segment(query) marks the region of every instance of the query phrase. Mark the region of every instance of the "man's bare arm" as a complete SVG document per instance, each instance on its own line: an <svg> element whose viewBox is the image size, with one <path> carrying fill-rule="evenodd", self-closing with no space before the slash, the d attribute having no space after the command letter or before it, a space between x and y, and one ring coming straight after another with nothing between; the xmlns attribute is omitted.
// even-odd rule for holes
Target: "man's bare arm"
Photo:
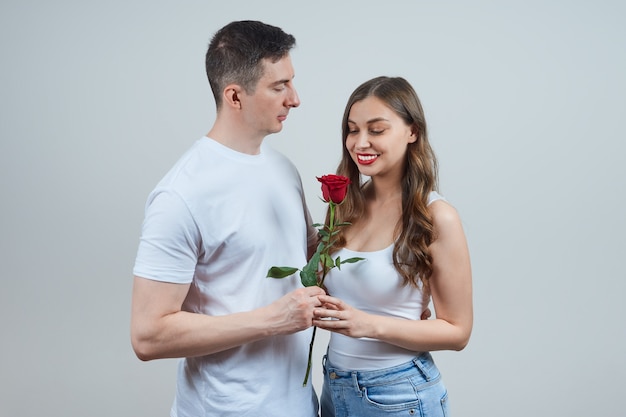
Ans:
<svg viewBox="0 0 626 417"><path fill-rule="evenodd" d="M317 287L299 288L268 305L251 311L221 316L212 316L182 311L181 307L189 289L189 284L178 284L155 281L135 276L132 296L131 335L132 347L140 360L151 360L161 358L190 357L210 354L275 335L290 334L312 326L313 309L321 304L317 297L325 292Z"/></svg>

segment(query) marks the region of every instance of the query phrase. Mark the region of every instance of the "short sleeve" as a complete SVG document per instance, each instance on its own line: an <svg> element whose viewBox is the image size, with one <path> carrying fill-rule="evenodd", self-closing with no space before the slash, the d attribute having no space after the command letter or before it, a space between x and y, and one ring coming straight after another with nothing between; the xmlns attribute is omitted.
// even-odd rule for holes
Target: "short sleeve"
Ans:
<svg viewBox="0 0 626 417"><path fill-rule="evenodd" d="M176 193L166 190L155 190L150 196L146 205L145 216L133 273L137 276L158 281L187 284L192 281L195 271L201 244L200 233L191 213L182 198Z"/></svg>

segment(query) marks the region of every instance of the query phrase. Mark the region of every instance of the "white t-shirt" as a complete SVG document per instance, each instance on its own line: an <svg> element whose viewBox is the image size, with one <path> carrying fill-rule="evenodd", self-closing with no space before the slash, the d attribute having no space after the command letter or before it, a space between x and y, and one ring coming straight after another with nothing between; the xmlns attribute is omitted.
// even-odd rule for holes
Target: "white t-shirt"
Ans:
<svg viewBox="0 0 626 417"><path fill-rule="evenodd" d="M194 143L160 182L148 198L140 243L134 269L134 275L154 280L175 283L192 283L183 305L184 311L216 316L251 310L269 304L289 292L302 286L298 277L279 279L265 278L270 266L290 266L300 268L306 264L307 240L315 238L316 229L312 228L298 172L289 160L264 144L259 155L241 154L204 136ZM302 388L311 333L310 329L295 334L269 338L210 355L183 359L179 364L177 393L171 413L172 417L221 416L317 416L317 401L311 384Z"/></svg>
<svg viewBox="0 0 626 417"><path fill-rule="evenodd" d="M363 252L353 251L343 248L333 255L346 259L353 257L361 257L366 259L357 263L341 265L341 270L332 268L324 282L329 294L341 299L353 307L372 314L388 316L411 320L419 320L422 312L429 304L430 294L422 290L421 280L418 287L403 284L403 280L396 270L393 263L393 244L379 251ZM331 333L328 352L330 362L337 368L348 370L372 370L392 367L408 361L415 357L418 353L373 338L353 338L337 333ZM430 192L428 204L444 198L435 192Z"/></svg>

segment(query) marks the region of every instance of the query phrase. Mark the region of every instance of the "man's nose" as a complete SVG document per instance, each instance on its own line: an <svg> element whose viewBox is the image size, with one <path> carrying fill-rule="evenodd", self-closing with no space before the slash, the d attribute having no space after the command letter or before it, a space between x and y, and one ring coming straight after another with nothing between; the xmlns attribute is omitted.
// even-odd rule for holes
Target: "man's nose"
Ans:
<svg viewBox="0 0 626 417"><path fill-rule="evenodd" d="M300 104L300 100L297 92L295 88L291 88L291 93L288 98L287 102L287 106L290 107L298 107Z"/></svg>

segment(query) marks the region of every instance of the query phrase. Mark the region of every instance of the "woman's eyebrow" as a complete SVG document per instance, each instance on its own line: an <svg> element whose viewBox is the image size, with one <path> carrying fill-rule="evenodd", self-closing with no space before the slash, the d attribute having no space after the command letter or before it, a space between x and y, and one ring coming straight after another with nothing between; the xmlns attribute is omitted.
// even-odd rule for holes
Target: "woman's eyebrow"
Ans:
<svg viewBox="0 0 626 417"><path fill-rule="evenodd" d="M376 117L367 121L366 124L370 124L378 122L389 122L389 120L383 117ZM349 120L348 118L347 123L351 123L355 124L357 123L350 119Z"/></svg>

